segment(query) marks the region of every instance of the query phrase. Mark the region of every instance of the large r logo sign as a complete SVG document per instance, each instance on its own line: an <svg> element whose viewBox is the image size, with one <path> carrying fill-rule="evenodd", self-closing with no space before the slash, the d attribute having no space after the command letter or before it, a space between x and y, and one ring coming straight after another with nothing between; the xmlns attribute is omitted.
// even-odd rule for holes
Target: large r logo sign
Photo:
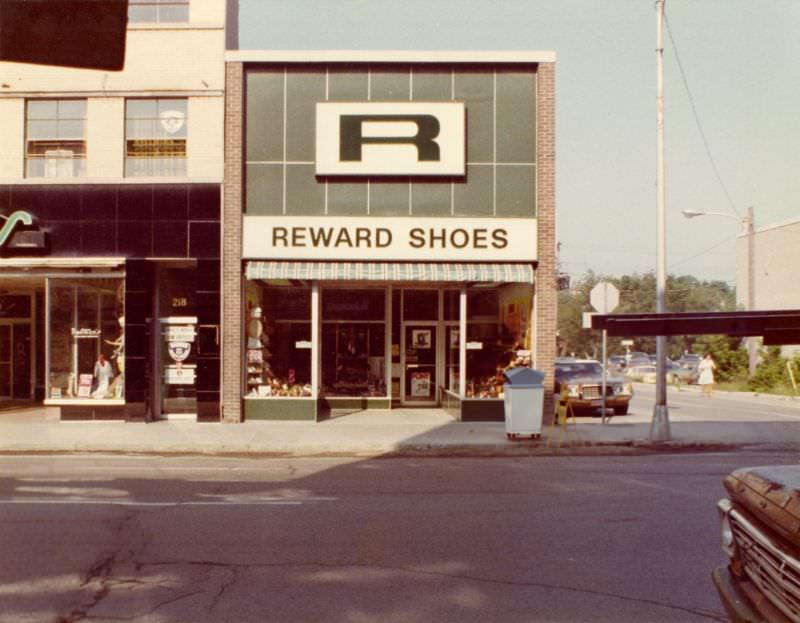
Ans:
<svg viewBox="0 0 800 623"><path fill-rule="evenodd" d="M332 176L463 176L465 172L466 146L465 107L462 102L351 102L343 103L326 102L316 104L316 175Z"/></svg>
<svg viewBox="0 0 800 623"><path fill-rule="evenodd" d="M437 117L430 115L349 115L343 114L340 118L340 158L341 162L352 161L362 161L362 146L366 144L409 144L416 147L418 161L440 161L440 149L438 144L435 140L440 131L440 125ZM394 133L384 136L374 136L370 134L365 134L365 127L372 123L379 127L385 127L391 125L402 128L407 125L412 125L416 127L416 132L412 135L398 135Z"/></svg>

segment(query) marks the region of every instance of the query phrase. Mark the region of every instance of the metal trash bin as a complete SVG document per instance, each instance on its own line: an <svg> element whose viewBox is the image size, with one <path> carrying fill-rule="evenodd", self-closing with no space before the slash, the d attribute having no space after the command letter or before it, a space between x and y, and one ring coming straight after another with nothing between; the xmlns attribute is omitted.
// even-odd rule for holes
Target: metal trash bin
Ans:
<svg viewBox="0 0 800 623"><path fill-rule="evenodd" d="M506 434L509 439L515 439L520 435L541 436L544 393L544 372L525 367L517 367L506 371L504 374L506 381L504 385L504 405Z"/></svg>

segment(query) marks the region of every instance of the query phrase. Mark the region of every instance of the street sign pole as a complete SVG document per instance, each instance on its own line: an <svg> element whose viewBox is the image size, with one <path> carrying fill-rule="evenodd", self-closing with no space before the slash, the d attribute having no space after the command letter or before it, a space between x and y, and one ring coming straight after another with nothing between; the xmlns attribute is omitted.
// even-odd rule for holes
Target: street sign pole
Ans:
<svg viewBox="0 0 800 623"><path fill-rule="evenodd" d="M599 282L592 289L590 293L590 303L600 314L607 314L612 312L619 305L619 291L611 282ZM602 335L602 384L601 388L602 398L602 405L601 424L607 423L606 409L607 367L607 331L603 328Z"/></svg>
<svg viewBox="0 0 800 623"><path fill-rule="evenodd" d="M608 359L607 354L607 331L604 327L602 331L602 359L603 363L602 370L602 409L601 424L605 424L607 422L606 411L606 397L607 375L607 363Z"/></svg>

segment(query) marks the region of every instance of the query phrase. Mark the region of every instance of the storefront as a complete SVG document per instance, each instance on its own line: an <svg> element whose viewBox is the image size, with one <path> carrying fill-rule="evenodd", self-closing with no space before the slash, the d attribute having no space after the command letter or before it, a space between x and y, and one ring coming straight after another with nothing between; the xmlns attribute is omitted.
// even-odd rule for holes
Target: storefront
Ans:
<svg viewBox="0 0 800 623"><path fill-rule="evenodd" d="M57 406L61 419L112 419L123 420L177 418L219 420L219 186L195 184L20 184L0 187L0 193L7 199L0 255L0 404Z"/></svg>
<svg viewBox="0 0 800 623"><path fill-rule="evenodd" d="M224 278L225 356L225 419L320 419L346 410L441 407L463 420L502 420L503 370L521 364L552 372L555 341L553 110L554 55L547 53L440 53L434 58L414 53L228 53L224 263L241 267L239 275L226 268Z"/></svg>

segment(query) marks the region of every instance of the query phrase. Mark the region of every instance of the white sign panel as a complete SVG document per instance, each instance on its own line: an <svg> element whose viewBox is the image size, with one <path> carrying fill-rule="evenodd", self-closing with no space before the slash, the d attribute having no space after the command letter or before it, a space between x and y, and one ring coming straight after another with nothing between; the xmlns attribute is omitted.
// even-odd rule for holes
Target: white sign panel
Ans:
<svg viewBox="0 0 800 623"><path fill-rule="evenodd" d="M465 105L457 102L436 103L420 102L353 102L347 103L318 103L316 107L316 174L329 176L346 175L414 176L419 175L461 176L465 175Z"/></svg>
<svg viewBox="0 0 800 623"><path fill-rule="evenodd" d="M528 262L537 260L537 219L469 218L323 217L244 216L243 258L250 259L315 260L426 261Z"/></svg>
<svg viewBox="0 0 800 623"><path fill-rule="evenodd" d="M590 292L590 302L593 308L597 310L600 314L607 314L612 312L619 304L619 291L611 282L599 282L594 286Z"/></svg>
<svg viewBox="0 0 800 623"><path fill-rule="evenodd" d="M193 385L195 382L195 366L180 366L174 365L165 367L164 371L165 383L171 385Z"/></svg>

